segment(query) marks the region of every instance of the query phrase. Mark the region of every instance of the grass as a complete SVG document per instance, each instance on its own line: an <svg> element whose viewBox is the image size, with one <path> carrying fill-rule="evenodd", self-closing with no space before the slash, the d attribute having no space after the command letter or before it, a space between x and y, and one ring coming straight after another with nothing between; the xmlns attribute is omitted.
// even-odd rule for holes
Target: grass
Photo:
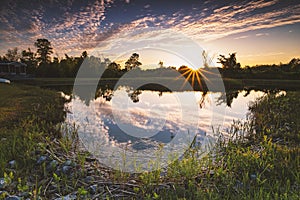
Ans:
<svg viewBox="0 0 300 200"><path fill-rule="evenodd" d="M60 134L54 124L56 124L64 119L64 112L63 108L64 104L64 99L56 92L48 90L44 90L37 87L15 84L8 85L4 84L0 84L0 135L1 139L0 152L0 174L4 173L7 163L11 160L15 160L18 164L17 168L20 170L20 173L27 171L28 166L32 166L31 163L33 158L33 154L39 143L46 136L58 136Z"/></svg>
<svg viewBox="0 0 300 200"><path fill-rule="evenodd" d="M264 90L271 89L294 90L300 90L300 80L274 79L266 79L268 80L260 79L245 79L223 78L224 84L227 90L231 90L252 89ZM34 79L29 79L13 80L23 84L36 85L44 87L58 87L62 88L67 91L64 87L68 87L68 92L72 90L69 89L74 85L74 78L32 78ZM177 90L182 90L182 82L180 81L174 82L175 79L171 77L139 77L135 78L126 78L128 84L132 84L132 82L136 81L140 81L144 84L146 82L152 82L157 79L165 86L171 86L177 83L178 87ZM101 82L99 84L100 87L114 87L117 82L118 82L119 78L101 78ZM81 78L80 83L84 85L94 84L95 78ZM145 86L145 89L150 89L160 91L165 91L165 87L152 86L150 88ZM210 81L220 83L214 78L209 78ZM201 90L196 83L194 90ZM215 88L209 88L210 92ZM220 90L217 87L216 91Z"/></svg>
<svg viewBox="0 0 300 200"><path fill-rule="evenodd" d="M251 121L254 123L256 131L257 132L254 137L262 139L262 133L270 137L274 140L278 142L284 142L295 145L300 144L300 100L300 92L287 92L286 94L282 93L283 94L271 93L264 97L259 99L250 106L250 111L252 112Z"/></svg>
<svg viewBox="0 0 300 200"><path fill-rule="evenodd" d="M63 129L66 137L60 137L62 129L58 129L56 124L62 120L64 116L63 106L64 101L56 92L35 87L18 84L6 85L0 84L0 134L1 138L0 155L0 177L4 177L9 186L5 189L11 194L18 194L22 192L29 192L31 200L40 197L44 199L54 198L51 190L60 195L65 195L76 191L79 199L88 199L92 197L87 183L83 183L83 179L89 176L102 177L104 172L108 174L110 183L100 185L103 189L102 193L108 198L114 198L114 192L128 190L126 198L133 199L283 199L299 199L300 181L300 173L299 118L300 109L299 102L300 94L295 92L288 92L284 95L280 95L271 93L260 99L250 106L251 114L246 124L236 123L230 131L231 138L227 141L220 139L213 152L201 159L196 156L196 150L190 150L182 160L177 160L169 165L166 174L162 176L162 170L137 174L128 174L103 168L96 163L93 174L86 166L87 153L79 152L75 124ZM71 176L46 170L46 164L36 166L37 157L45 154L58 161L59 166L68 159L78 163L75 173ZM17 164L13 168L7 167L8 162L15 159ZM113 190L108 187L114 184L118 186ZM135 184L127 184L134 179ZM242 131L245 135L236 135Z"/></svg>
<svg viewBox="0 0 300 200"><path fill-rule="evenodd" d="M219 144L218 152L201 160L197 160L192 154L181 162L176 162L171 165L169 171L168 176L164 178L161 182L166 182L171 183L173 189L163 189L157 193L161 199L174 199L172 197L184 199L298 199L299 195L298 191L299 187L299 170L297 171L300 161L298 156L300 152L299 148L291 148L274 144L269 140L266 139L260 143L254 144L247 146L244 142L231 140L226 146ZM152 190L146 190L149 192Z"/></svg>
<svg viewBox="0 0 300 200"><path fill-rule="evenodd" d="M1 84L0 87L0 125L1 128L14 126L18 125L21 121L26 119L28 116L33 115L37 116L41 120L45 120L49 122L57 123L63 120L64 114L62 111L63 107L64 100L57 93L53 91L41 89L38 87L16 84L6 85L8 84Z"/></svg>

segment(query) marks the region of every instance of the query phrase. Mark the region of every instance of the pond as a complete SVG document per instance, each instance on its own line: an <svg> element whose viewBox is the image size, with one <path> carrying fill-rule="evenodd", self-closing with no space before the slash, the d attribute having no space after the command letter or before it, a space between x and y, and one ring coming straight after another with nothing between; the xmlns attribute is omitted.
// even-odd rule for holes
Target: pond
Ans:
<svg viewBox="0 0 300 200"><path fill-rule="evenodd" d="M75 123L78 128L79 137L85 148L105 164L116 169L121 169L125 171L151 170L155 168L155 161L159 160L159 168L167 165L170 161L170 157L176 159L180 158L189 147L195 145L205 153L210 149L218 137L217 132L225 132L235 120L245 120L248 112L248 104L265 94L260 91L247 91L243 90L224 93L218 92L185 91L175 92L166 92L146 90L133 90L129 87L121 86L115 90L107 89L100 89L97 92L97 97L89 99L75 95L71 102L67 104L68 110L66 121L70 124Z"/></svg>

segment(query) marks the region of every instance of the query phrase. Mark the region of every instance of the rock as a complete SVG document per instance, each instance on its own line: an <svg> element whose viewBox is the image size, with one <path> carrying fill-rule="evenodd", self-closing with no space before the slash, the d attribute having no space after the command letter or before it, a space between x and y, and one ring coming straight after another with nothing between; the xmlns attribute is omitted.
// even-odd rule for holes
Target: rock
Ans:
<svg viewBox="0 0 300 200"><path fill-rule="evenodd" d="M8 196L10 197L6 197L5 200L21 200L21 198L17 196Z"/></svg>
<svg viewBox="0 0 300 200"><path fill-rule="evenodd" d="M129 180L128 182L132 184L136 184L136 181L134 180Z"/></svg>
<svg viewBox="0 0 300 200"><path fill-rule="evenodd" d="M87 157L84 159L88 162L92 162L97 161L97 159L92 157Z"/></svg>
<svg viewBox="0 0 300 200"><path fill-rule="evenodd" d="M251 174L250 176L250 180L251 179L253 180L257 178L256 174Z"/></svg>
<svg viewBox="0 0 300 200"><path fill-rule="evenodd" d="M71 166L72 165L72 161L70 160L66 160L63 165L66 166Z"/></svg>
<svg viewBox="0 0 300 200"><path fill-rule="evenodd" d="M55 160L53 160L47 165L46 169L49 171L52 171L56 169L58 164L59 163Z"/></svg>
<svg viewBox="0 0 300 200"><path fill-rule="evenodd" d="M241 190L244 186L242 182L238 181L237 181L234 187L235 190L237 191Z"/></svg>
<svg viewBox="0 0 300 200"><path fill-rule="evenodd" d="M84 182L87 183L92 183L90 182L94 181L94 177L92 176L88 176L84 178Z"/></svg>
<svg viewBox="0 0 300 200"><path fill-rule="evenodd" d="M89 190L90 194L96 194L97 190L97 185L95 184L96 185L92 185L90 186L88 192Z"/></svg>
<svg viewBox="0 0 300 200"><path fill-rule="evenodd" d="M59 198L54 199L56 200L73 200L77 199L77 196L74 194L70 194Z"/></svg>
<svg viewBox="0 0 300 200"><path fill-rule="evenodd" d="M31 197L31 193L27 192L23 192L20 194L18 195L23 198L27 198Z"/></svg>
<svg viewBox="0 0 300 200"><path fill-rule="evenodd" d="M71 171L72 167L70 166L63 166L62 168L62 172L65 174L69 174Z"/></svg>
<svg viewBox="0 0 300 200"><path fill-rule="evenodd" d="M10 160L8 164L10 169L15 169L16 167L16 161L15 160L11 160L11 162Z"/></svg>
<svg viewBox="0 0 300 200"><path fill-rule="evenodd" d="M4 178L0 178L0 189L3 189L4 188L6 184L5 183L5 179Z"/></svg>
<svg viewBox="0 0 300 200"><path fill-rule="evenodd" d="M46 161L47 160L47 156L40 156L38 160L37 161L38 166L39 165Z"/></svg>

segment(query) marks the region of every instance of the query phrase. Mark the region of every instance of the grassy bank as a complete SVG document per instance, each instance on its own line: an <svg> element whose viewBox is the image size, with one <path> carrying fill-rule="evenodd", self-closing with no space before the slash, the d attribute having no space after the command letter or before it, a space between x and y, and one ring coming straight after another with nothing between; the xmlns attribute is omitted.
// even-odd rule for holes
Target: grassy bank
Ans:
<svg viewBox="0 0 300 200"><path fill-rule="evenodd" d="M74 197L74 199L185 199L299 199L300 181L300 171L299 118L300 108L299 104L300 94L295 92L289 92L285 95L270 94L262 98L251 106L252 115L246 124L235 123L230 131L231 139L227 142L221 137L214 151L200 160L196 155L196 150L189 151L183 160L171 163L167 170L136 174L129 174L104 168L101 164L90 155L79 148L76 133L76 126L70 125L65 129L59 128L56 124L63 119L64 115L63 107L64 101L56 92L31 86L18 84L6 85L0 84L0 132L1 136L0 157L0 177L4 178L5 186L0 189L0 200L9 195L15 194L25 199L54 199L58 197ZM65 135L61 138L61 132L65 130Z"/></svg>
<svg viewBox="0 0 300 200"><path fill-rule="evenodd" d="M300 89L300 80L278 79L246 79L223 78L223 82L226 90L240 90L244 89L267 90L279 89L280 90L292 90L292 91ZM171 77L153 77L149 78L145 77L138 78L127 78L126 84L131 85L142 85L141 89L153 90L162 91L166 91L166 87L173 88L173 90L180 91L187 89L190 90L190 86L188 87L183 87L182 80L177 80ZM62 89L67 92L71 92L72 88L74 84L74 78L31 78L33 79L28 79L12 80L15 82L25 84L38 86L52 88L57 88ZM103 87L114 88L119 79L117 78L101 78L101 80L99 83L99 87ZM212 78L209 79L211 85L208 91L222 91L219 80ZM96 79L88 78L83 78L78 82L83 85L89 85L94 84ZM194 90L203 90L203 85L205 85L205 80L200 88L199 84L196 81L194 84ZM164 85L163 86L155 84L149 85L144 85L145 82L154 82L152 83L158 82ZM177 88L173 87L177 85Z"/></svg>
<svg viewBox="0 0 300 200"><path fill-rule="evenodd" d="M21 172L26 171L28 166L31 166L29 161L33 158L31 154L36 147L37 143L41 141L41 138L48 136L58 136L59 132L55 128L55 124L62 121L64 118L64 99L56 92L48 90L44 90L37 87L24 85L14 84L9 85L5 84L0 84L0 135L1 139L0 154L0 173L3 174L9 161L14 160L18 163L18 168Z"/></svg>

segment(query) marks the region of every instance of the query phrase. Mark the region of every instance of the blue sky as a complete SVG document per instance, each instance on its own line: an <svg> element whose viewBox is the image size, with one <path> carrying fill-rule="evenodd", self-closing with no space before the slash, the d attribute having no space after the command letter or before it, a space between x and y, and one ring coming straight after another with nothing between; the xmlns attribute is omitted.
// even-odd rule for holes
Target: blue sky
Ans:
<svg viewBox="0 0 300 200"><path fill-rule="evenodd" d="M125 46L138 38L146 40L149 34L142 33L133 38L128 36L122 37L123 34L133 30L138 31L153 27L171 31L182 34L196 42L215 59L220 54L226 54L236 52L238 60L242 65L269 64L287 62L294 57L300 57L300 4L299 0L282 0L234 1L230 0L226 1L209 0L205 1L188 0L182 1L134 0L102 0L98 1L92 0L68 0L64 1L58 0L33 0L29 1L19 0L0 1L0 54L4 54L7 49L17 47L21 50L29 48L34 49L33 44L37 38L46 38L51 42L56 54L61 57L66 53L70 55L78 55L85 50L92 54L96 47L99 51L112 53L112 46ZM180 44L180 41L171 36L169 42ZM167 64L173 65L175 63L167 62ZM145 63L147 58L143 57ZM157 60L164 59L158 57Z"/></svg>

